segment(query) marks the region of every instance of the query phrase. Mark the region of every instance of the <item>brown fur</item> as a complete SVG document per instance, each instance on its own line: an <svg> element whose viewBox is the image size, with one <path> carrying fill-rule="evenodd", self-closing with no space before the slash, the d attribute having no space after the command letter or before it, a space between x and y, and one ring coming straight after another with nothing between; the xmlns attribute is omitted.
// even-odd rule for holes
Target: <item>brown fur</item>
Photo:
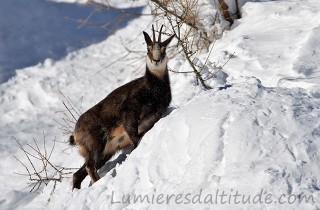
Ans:
<svg viewBox="0 0 320 210"><path fill-rule="evenodd" d="M100 102L80 116L76 124L73 135L69 140L79 146L79 151L85 160L84 165L73 175L73 188L80 188L82 180L89 174L93 183L100 178L97 171L100 168L119 150L131 145L133 150L137 145L139 140L161 117L166 110L171 100L171 94L169 77L166 65L167 59L165 53L165 49L173 37L173 36L163 42L156 44L161 47L161 51L152 54L160 53L159 60L155 61L150 61L153 65L146 67L146 72L144 76L128 83L116 89ZM151 41L150 37L144 32L145 39L148 46L148 57L149 59L150 49L155 43ZM155 73L162 70L161 74ZM157 68L154 68L154 63Z"/></svg>
<svg viewBox="0 0 320 210"><path fill-rule="evenodd" d="M130 145L131 141L130 137L129 136L126 131L125 132L124 126L121 125L117 127L113 129L113 130L111 133L111 137L110 141L107 142L105 148L103 152L104 155L110 155L114 154L117 150L122 149Z"/></svg>

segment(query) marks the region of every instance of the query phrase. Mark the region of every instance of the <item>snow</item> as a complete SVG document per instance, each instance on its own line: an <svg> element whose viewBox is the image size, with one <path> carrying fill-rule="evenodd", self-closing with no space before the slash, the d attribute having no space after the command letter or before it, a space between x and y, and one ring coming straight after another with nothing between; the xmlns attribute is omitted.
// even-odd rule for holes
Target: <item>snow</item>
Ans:
<svg viewBox="0 0 320 210"><path fill-rule="evenodd" d="M319 199L319 195L312 183L317 180L318 164L319 159L313 149L318 147L319 143L314 140L320 135L316 134L317 126L309 126L317 123L317 118L320 114L318 102L310 102L311 98L302 91L297 90L293 93L289 89L265 88L256 80L250 79L243 83L237 84L224 90L203 92L196 96L182 107L171 112L168 116L157 123L152 132L147 133L138 148L129 156L125 163L117 168L117 175L114 179L109 175L98 181L94 186L71 193L71 183L65 183L51 198L53 202L52 209L86 209L86 207L104 209L150 209L149 203L139 204L111 204L111 200L120 202L123 195L161 193L166 194L173 193L177 194L198 193L200 188L205 194L212 193L214 189L228 190L236 189L243 193L249 193L258 192L261 188L275 196L280 196L280 193L297 194L303 193L316 195L315 199ZM188 205L176 205L172 202L169 209L201 209L207 206L202 204ZM283 205L282 208L295 209L308 209L308 204L295 207L291 205ZM219 209L227 209L231 206L219 205ZM154 209L164 209L161 205L150 207ZM305 116L313 116L305 123ZM269 206L277 209L277 204ZM257 209L255 205L247 208Z"/></svg>
<svg viewBox="0 0 320 210"><path fill-rule="evenodd" d="M223 38L216 45L213 50L224 51L230 53L235 52L236 59L232 59L228 64L227 74L231 71L233 76L254 76L260 79L263 85L270 86L277 86L279 82L284 86L288 85L293 86L304 87L312 77L316 77L318 71L311 66L312 72L308 73L307 69L297 70L299 64L304 67L307 68L314 62L316 62L317 50L316 39L313 35L314 31L319 27L319 14L318 10L319 6L317 1L307 1L307 4L303 1L283 1L271 2L248 2L242 9L243 18L235 23L232 30L224 34ZM211 59L217 59L215 53ZM309 42L313 43L312 48ZM303 58L304 54L308 59ZM286 84L292 82L296 84ZM312 83L317 84L313 81Z"/></svg>
<svg viewBox="0 0 320 210"><path fill-rule="evenodd" d="M57 140L52 160L55 164L67 167L79 167L84 163L77 150L62 142L67 140L54 119L61 122L61 111L65 109L62 103L65 99L61 92L83 111L97 103L115 88L143 74L145 59L132 63L133 55L123 57L126 52L121 42L135 50L145 50L142 31L151 31L152 16L141 16L134 19L103 41L69 53L64 57L43 60L37 65L18 70L15 76L0 85L0 152L1 188L0 205L1 209L221 209L320 209L320 157L318 151L320 147L320 118L319 59L319 30L320 2L315 0L296 1L295 0L247 2L242 8L243 18L235 21L235 25L216 42L209 58L210 64L223 63L234 53L232 57L217 76L208 82L213 90L204 90L196 84L194 75L170 73L173 99L167 114L143 137L139 145L122 164L125 154L116 157L98 173L105 175L89 188L89 177L82 184L82 190L71 191L71 177L55 184L51 182L36 193L30 193L27 178L11 174L15 172L25 173L13 156L26 160L12 136L19 140L22 145L32 144L33 138L43 147L43 135L48 140L46 144L50 148L52 138ZM241 203L203 203L207 195L224 192L232 196L236 191L246 196L260 194L264 199L270 194L273 202ZM164 196L163 202L121 202L122 198L135 195ZM169 61L169 66L178 71L190 71L188 63L179 56ZM279 198L296 198L313 195L313 202L286 202L280 205ZM201 193L201 202L192 203L189 199ZM204 63L207 54L198 55L198 63ZM117 6L124 7L131 2L121 1ZM106 66L113 61L117 61L114 65ZM148 7L142 11L148 13ZM177 199L180 193L182 198ZM115 170L111 169L116 164Z"/></svg>

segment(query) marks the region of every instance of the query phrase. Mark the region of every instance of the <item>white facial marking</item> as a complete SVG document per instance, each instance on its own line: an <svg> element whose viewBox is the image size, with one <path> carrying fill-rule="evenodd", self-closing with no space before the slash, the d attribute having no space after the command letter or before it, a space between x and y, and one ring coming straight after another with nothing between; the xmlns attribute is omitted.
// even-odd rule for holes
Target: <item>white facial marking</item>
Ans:
<svg viewBox="0 0 320 210"><path fill-rule="evenodd" d="M165 58L158 62L153 61L152 62L148 56L147 57L147 61L146 61L148 69L152 72L151 73L159 78L162 78L166 71L167 63L168 59L166 55Z"/></svg>
<svg viewBox="0 0 320 210"><path fill-rule="evenodd" d="M153 59L155 60L159 60L161 55L160 51L160 47L158 43L155 43L154 47L153 48L152 55L153 53Z"/></svg>

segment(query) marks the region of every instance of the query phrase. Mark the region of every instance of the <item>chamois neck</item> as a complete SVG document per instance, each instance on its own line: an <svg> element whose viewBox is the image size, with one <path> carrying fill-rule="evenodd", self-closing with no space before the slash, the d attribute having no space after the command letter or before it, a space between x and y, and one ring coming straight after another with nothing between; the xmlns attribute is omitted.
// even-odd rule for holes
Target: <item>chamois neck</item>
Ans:
<svg viewBox="0 0 320 210"><path fill-rule="evenodd" d="M161 74L160 72L151 71L149 67L148 66L147 64L146 69L145 76L147 80L148 80L152 83L157 82L155 83L162 82L169 82L169 76L168 72L167 67L163 70L162 70Z"/></svg>

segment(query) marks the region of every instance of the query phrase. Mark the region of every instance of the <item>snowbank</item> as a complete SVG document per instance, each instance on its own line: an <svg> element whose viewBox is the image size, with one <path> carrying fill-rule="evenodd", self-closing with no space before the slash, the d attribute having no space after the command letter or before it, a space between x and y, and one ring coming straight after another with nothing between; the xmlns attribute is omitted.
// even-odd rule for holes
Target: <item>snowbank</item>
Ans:
<svg viewBox="0 0 320 210"><path fill-rule="evenodd" d="M316 150L320 145L316 140L319 136L318 116L320 116L319 101L311 98L302 90L296 89L268 88L261 85L259 81L246 77L244 81L224 90L202 92L182 107L173 111L169 116L160 120L152 130L142 140L139 146L128 158L125 163L117 167L117 176L114 178L109 174L92 186L72 193L70 182L66 182L57 188L49 206L53 209L158 209L205 209L214 203L204 204L205 195L214 194L216 190L225 191L228 195L237 190L240 194L253 195L262 189L271 195L274 202L283 194L288 195L313 195L315 202L320 203L320 194L318 190L319 158ZM174 196L166 206L167 199L160 205L156 202L150 206L152 195L184 195L182 201L189 205L177 204ZM263 209L266 204L246 205L227 204L223 206L218 200L217 208L222 209L247 208L252 209ZM131 203L123 202L123 196L134 195L149 195L150 199L143 202ZM312 204L281 204L281 209L313 209ZM202 203L190 204L184 196L189 193L193 195L199 194L202 190ZM279 203L268 204L269 209L279 209Z"/></svg>

